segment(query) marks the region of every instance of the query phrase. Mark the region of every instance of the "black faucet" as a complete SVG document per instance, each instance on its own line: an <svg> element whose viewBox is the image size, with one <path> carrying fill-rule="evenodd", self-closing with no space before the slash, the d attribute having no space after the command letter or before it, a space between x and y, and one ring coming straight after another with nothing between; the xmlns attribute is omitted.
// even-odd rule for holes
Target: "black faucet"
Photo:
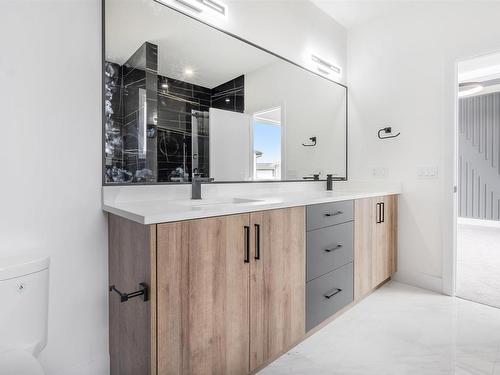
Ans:
<svg viewBox="0 0 500 375"><path fill-rule="evenodd" d="M201 199L201 183L209 183L213 181L215 179L211 178L204 178L199 175L200 174L194 173L193 172L192 181L192 195L191 199Z"/></svg>
<svg viewBox="0 0 500 375"><path fill-rule="evenodd" d="M333 175L331 174L327 174L327 180L326 178L327 185L326 190L328 191L332 191L333 189Z"/></svg>

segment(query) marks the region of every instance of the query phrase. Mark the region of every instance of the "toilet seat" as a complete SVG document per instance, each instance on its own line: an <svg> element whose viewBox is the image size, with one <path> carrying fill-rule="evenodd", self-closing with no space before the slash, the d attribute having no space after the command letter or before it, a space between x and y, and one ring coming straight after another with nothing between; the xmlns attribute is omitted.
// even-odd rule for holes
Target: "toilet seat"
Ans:
<svg viewBox="0 0 500 375"><path fill-rule="evenodd" d="M4 352L0 352L0 375L44 375L45 373L40 364L35 357L26 351L13 349Z"/></svg>

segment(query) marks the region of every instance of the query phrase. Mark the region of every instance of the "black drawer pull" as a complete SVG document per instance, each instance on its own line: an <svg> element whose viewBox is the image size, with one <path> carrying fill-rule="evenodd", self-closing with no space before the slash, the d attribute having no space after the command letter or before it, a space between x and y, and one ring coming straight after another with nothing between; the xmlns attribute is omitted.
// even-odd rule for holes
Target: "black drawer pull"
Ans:
<svg viewBox="0 0 500 375"><path fill-rule="evenodd" d="M334 292L326 294L323 296L327 299L329 299L333 297L339 293L342 292L342 289L336 288L334 291Z"/></svg>
<svg viewBox="0 0 500 375"><path fill-rule="evenodd" d="M254 224L255 228L255 257L254 255L255 260L260 260L260 225L258 224Z"/></svg>
<svg viewBox="0 0 500 375"><path fill-rule="evenodd" d="M338 244L336 247L329 249L325 249L324 251L328 253L339 249L343 247L343 245L342 244Z"/></svg>
<svg viewBox="0 0 500 375"><path fill-rule="evenodd" d="M249 250L250 242L250 227L248 226L244 226L244 249L245 253L244 258L244 263L249 263L250 261L250 248Z"/></svg>
<svg viewBox="0 0 500 375"><path fill-rule="evenodd" d="M325 213L324 216L329 217L331 217L343 214L344 212L341 210L338 211L330 213Z"/></svg>

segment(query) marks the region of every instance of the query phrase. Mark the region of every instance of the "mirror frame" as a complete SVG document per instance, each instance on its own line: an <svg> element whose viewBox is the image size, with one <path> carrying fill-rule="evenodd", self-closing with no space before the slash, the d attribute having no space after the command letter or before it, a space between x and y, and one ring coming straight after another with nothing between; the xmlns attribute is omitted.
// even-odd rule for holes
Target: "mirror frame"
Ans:
<svg viewBox="0 0 500 375"><path fill-rule="evenodd" d="M345 177L333 177L333 181L348 181L348 142L349 138L348 125L349 121L348 114L348 86L328 78L265 48L221 28L199 19L181 10L155 0L151 0L197 22L227 35L273 56L321 78L331 82L344 88L346 97L345 112L346 117L345 126ZM102 49L101 53L102 67L101 71L102 89L101 105L102 109L102 139L101 141L102 145L101 150L102 156L101 160L102 186L131 186L164 185L190 185L192 182L170 182L108 183L106 181L105 150L105 123L106 119L104 102L105 94L105 73L106 51L106 30L105 17L106 19L105 6L106 0L102 0L102 8L101 12L102 18ZM274 180L252 181L212 181L213 184L257 183L273 183L296 182L309 182L326 181L326 179L313 180L307 179L295 180Z"/></svg>

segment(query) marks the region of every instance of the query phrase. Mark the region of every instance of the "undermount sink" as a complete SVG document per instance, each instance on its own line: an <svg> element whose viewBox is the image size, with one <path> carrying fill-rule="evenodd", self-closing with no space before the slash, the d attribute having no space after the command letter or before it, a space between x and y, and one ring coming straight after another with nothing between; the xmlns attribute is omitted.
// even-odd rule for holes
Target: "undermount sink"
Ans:
<svg viewBox="0 0 500 375"><path fill-rule="evenodd" d="M190 205L194 208L201 208L205 207L225 205L240 204L256 203L263 202L263 200L256 199L240 198L228 198L230 199L212 200L203 200L203 199L195 203L192 200Z"/></svg>

